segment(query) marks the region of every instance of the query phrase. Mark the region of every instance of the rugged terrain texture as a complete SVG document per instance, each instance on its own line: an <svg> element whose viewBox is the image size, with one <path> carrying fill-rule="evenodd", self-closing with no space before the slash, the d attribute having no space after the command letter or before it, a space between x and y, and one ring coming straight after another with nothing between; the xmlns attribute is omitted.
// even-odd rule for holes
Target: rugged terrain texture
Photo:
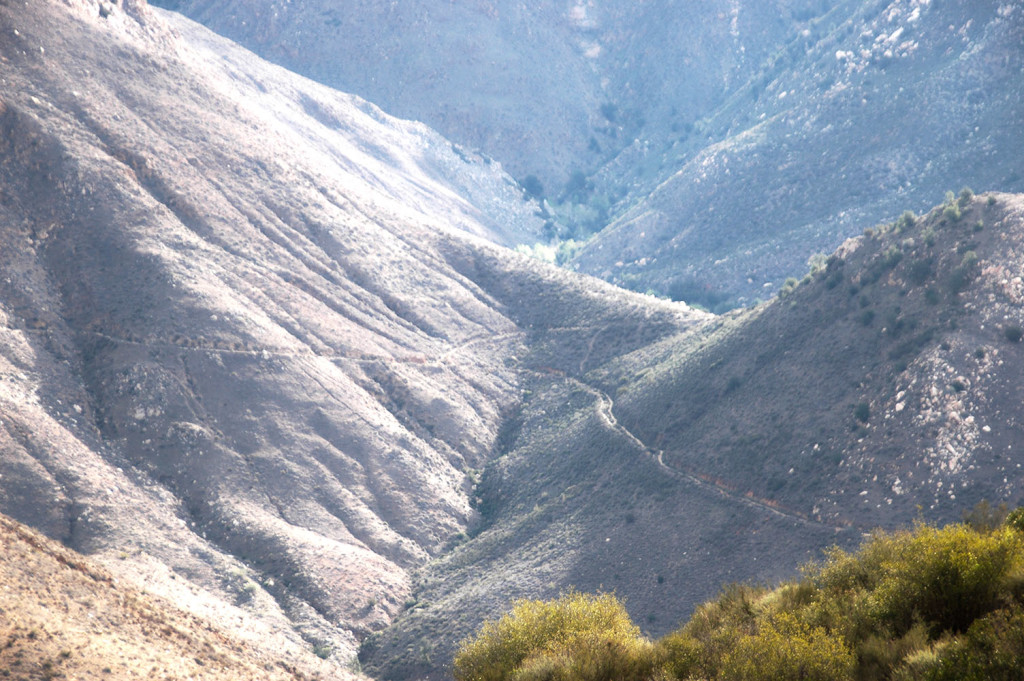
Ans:
<svg viewBox="0 0 1024 681"><path fill-rule="evenodd" d="M785 277L806 268L805 261L816 252L827 253L868 225L894 219L902 210L926 211L945 190L967 186L1014 191L1024 190L1018 159L1024 151L1024 12L1019 4L969 0L956 1L896 0L889 2L845 2L810 23L698 127L663 144L650 143L650 157L624 157L608 169L616 183L631 174L653 176L660 185L623 212L577 256L578 268L643 291L648 287L712 307L745 304L776 293ZM634 182L649 186L640 176Z"/></svg>
<svg viewBox="0 0 1024 681"><path fill-rule="evenodd" d="M453 644L517 597L551 597L568 588L616 590L637 622L655 636L671 630L724 581L779 580L830 543L851 546L874 528L904 526L916 518L949 523L983 499L1015 506L1024 500L1020 459L1024 312L1024 196L964 194L919 219L910 217L848 242L801 283L791 282L784 295L751 311L731 313L621 356L592 356L590 347L538 333L522 366L534 366L522 409L506 439L505 455L485 469L477 492L484 523L477 535L420 571L414 598L396 624L363 646L366 669L385 678L412 678L431 673L454 653Z"/></svg>
<svg viewBox="0 0 1024 681"><path fill-rule="evenodd" d="M474 524L471 472L488 462L507 415L517 408L521 387L514 360L532 327L564 329L567 338L588 334L590 324L642 327L619 345L624 352L704 318L680 306L661 304L500 251L474 235L513 242L538 225L511 180L486 163L463 160L446 141L421 126L390 119L369 104L292 76L178 18L177 30L142 2L114 5L84 0L0 5L0 243L0 477L0 509L196 613L240 629L252 644L277 649L276 635L347 665L360 639L387 624L411 593L410 570L429 561ZM480 281L507 297L499 301Z"/></svg>
<svg viewBox="0 0 1024 681"><path fill-rule="evenodd" d="M237 633L216 627L165 600L116 579L113 574L93 562L13 520L0 515L0 581L5 586L0 592L0 675L13 681L60 678L163 679L197 678L228 681L243 678L298 681L318 678L328 665L279 640L282 645L272 657L246 643Z"/></svg>
<svg viewBox="0 0 1024 681"><path fill-rule="evenodd" d="M668 630L728 579L779 579L831 543L850 544L871 527L926 519L954 519L976 500L1022 502L1014 451L1019 432L1024 220L1020 195L965 196L850 243L785 296L755 310L718 317L542 264L498 246L537 238L539 222L511 179L420 125L392 119L371 105L275 68L186 20L135 1L8 1L0 10L0 511L102 564L121 583L139 586L241 641L255 658L347 677L358 648L367 670L382 678L443 675L455 642L516 597L553 595L568 587L617 589L652 634Z"/></svg>
<svg viewBox="0 0 1024 681"><path fill-rule="evenodd" d="M1006 191L1024 191L1019 164L1024 136L1024 12L1018 3L995 0L717 0L697 4L668 0L639 3L603 2L350 3L344 10L322 0L162 1L271 59L335 87L360 94L398 115L423 120L452 138L498 159L516 178L539 177L554 223L547 236L586 238L594 229L605 227L571 262L575 268L636 290L656 292L722 310L769 297L816 252L827 253L868 224L891 220L904 209L926 210L945 189L967 186Z"/></svg>

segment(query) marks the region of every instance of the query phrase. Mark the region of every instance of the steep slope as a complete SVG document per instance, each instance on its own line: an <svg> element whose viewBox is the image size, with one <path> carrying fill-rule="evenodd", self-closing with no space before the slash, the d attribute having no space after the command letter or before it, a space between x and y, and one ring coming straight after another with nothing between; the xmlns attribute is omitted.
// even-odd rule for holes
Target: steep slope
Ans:
<svg viewBox="0 0 1024 681"><path fill-rule="evenodd" d="M0 516L0 541L5 549L0 554L0 611L5 615L0 623L0 669L5 679L22 680L60 678L105 678L112 679L181 678L228 679L251 678L294 680L317 678L327 664L304 655L283 641L273 657L263 657L231 632L210 625L160 599L115 579L112 574L80 555L6 517Z"/></svg>
<svg viewBox="0 0 1024 681"><path fill-rule="evenodd" d="M703 317L543 266L477 239L513 240L538 225L509 179L483 162L463 161L446 141L421 126L389 118L370 105L274 68L179 18L165 18L142 2L106 3L82 0L0 5L0 244L0 510L89 555L120 575L238 632L257 649L317 649L343 670L361 637L386 625L410 593L410 574L474 524L470 473L489 459L505 419L521 399L515 361L532 325L550 327L649 323L649 331L620 346L626 352ZM515 299L499 302L475 281L499 270ZM551 300L526 322L523 311L545 298Z"/></svg>
<svg viewBox="0 0 1024 681"><path fill-rule="evenodd" d="M791 35L793 17L805 20L823 11L822 0L714 1L702 3L698 11L676 0L637 3L597 2L509 2L436 3L423 0L393 4L349 3L342 7L324 0L272 0L216 2L205 0L160 0L154 4L176 9L269 59L326 84L364 96L394 114L425 121L451 138L496 158L518 178L535 174L555 197L575 170L591 171L631 143L646 124L657 121L658 128L691 123L711 113L735 84L744 82Z"/></svg>
<svg viewBox="0 0 1024 681"><path fill-rule="evenodd" d="M493 245L537 224L508 178L483 162L466 161L426 128L389 118L368 104L287 74L179 19L143 4L52 1L0 6L0 316L0 510L81 552L113 573L236 635L261 660L287 655L343 677L359 644L366 667L382 677L441 676L455 641L514 597L553 595L567 586L620 588L634 616L652 632L666 631L727 579L780 579L824 545L851 543L872 526L906 522L921 502L929 518L950 518L977 499L1020 501L1011 447L1019 440L1021 196L969 197L853 245L785 298L751 312L717 317L544 265Z"/></svg>
<svg viewBox="0 0 1024 681"><path fill-rule="evenodd" d="M384 678L440 677L457 641L520 597L552 597L573 585L583 590L613 589L648 633L665 634L727 581L779 581L833 542L850 547L873 528L902 526L921 516L936 523L950 521L981 500L1019 505L1024 499L1016 449L1024 436L1020 431L1024 305L1019 274L1024 268L1024 198L1020 195L962 195L919 219L906 216L898 223L849 242L801 284L755 310L712 318L704 325L622 355L593 355L604 335L582 344L538 333L520 366L529 371L528 394L502 456L485 469L476 492L484 523L478 534L419 572L414 598L394 626L367 641L361 655L366 669Z"/></svg>
<svg viewBox="0 0 1024 681"><path fill-rule="evenodd" d="M895 0L888 2L845 2L809 24L693 131L666 138L653 129L642 154L633 151L609 166L605 184L627 182L654 190L633 192L634 202L574 260L580 269L643 291L649 288L714 307L746 304L775 293L786 276L801 270L811 254L830 251L868 224L892 220L904 209L926 210L944 190L969 186L1020 192L1024 187L1018 164L1024 138L1024 87L1019 76L1024 65L1024 11L1010 2Z"/></svg>
<svg viewBox="0 0 1024 681"><path fill-rule="evenodd" d="M300 73L365 96L396 113L426 121L451 137L495 157L518 178L538 177L526 186L549 197L553 223L546 236L582 239L605 227L571 262L575 268L639 291L652 290L721 310L767 298L815 252L829 252L868 223L891 220L903 209L925 210L944 190L965 185L1003 191L1024 191L1019 165L1024 111L1022 86L1024 14L1018 4L999 0L833 0L606 3L406 3L338 8L321 0L212 3L207 0L163 0L169 5Z"/></svg>
<svg viewBox="0 0 1024 681"><path fill-rule="evenodd" d="M639 437L662 450L667 465L730 481L742 490L823 522L869 527L890 525L895 518L912 518L919 504L929 518L948 522L982 499L1019 504L1023 493L1016 449L1022 437L1016 417L1021 403L1020 329L1024 321L1020 281L1024 210L1020 194L973 197L966 192L915 221L910 216L845 244L828 262L785 297L729 327L701 353L671 358L672 342L622 362L601 379L602 384L627 386L617 403L621 421ZM632 379L640 365L648 369L642 381Z"/></svg>

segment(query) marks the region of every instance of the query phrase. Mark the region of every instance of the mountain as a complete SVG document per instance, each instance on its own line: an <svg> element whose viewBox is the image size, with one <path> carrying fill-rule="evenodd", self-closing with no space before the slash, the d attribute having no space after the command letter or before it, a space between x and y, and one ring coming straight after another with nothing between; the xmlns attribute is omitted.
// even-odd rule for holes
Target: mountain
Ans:
<svg viewBox="0 0 1024 681"><path fill-rule="evenodd" d="M728 580L780 580L831 543L850 547L874 527L902 525L920 514L931 520L954 519L977 500L1021 504L1013 451L1019 431L1024 196L1006 193L953 196L923 218L908 217L849 242L762 307L717 316L545 264L502 247L539 238L543 223L513 180L498 167L426 128L273 66L184 18L136 0L0 3L0 512L64 544L57 554L152 598L153 606L241 641L255 660L347 679L358 663L376 678L442 677L456 641L517 598L556 595L567 587L619 589L633 616L651 633L665 633ZM38 592L32 571L6 565L21 594ZM39 615L33 602L17 597L12 610L27 621Z"/></svg>
<svg viewBox="0 0 1024 681"><path fill-rule="evenodd" d="M561 329L566 337L587 333L591 324L648 327L621 341L626 350L696 322L702 315L552 269L479 238L511 242L541 225L513 182L494 166L468 156L423 126L392 119L364 101L332 91L268 65L189 22L138 3L82 2L0 6L4 78L0 92L0 238L2 249L0 376L1 510L98 561L122 578L222 625L240 628L266 654L292 648L327 652L343 671L363 636L387 625L411 593L411 571L439 554L474 523L471 472L486 465L508 414L518 407L521 383L514 364L532 325Z"/></svg>
<svg viewBox="0 0 1024 681"><path fill-rule="evenodd" d="M580 269L640 290L650 288L720 309L773 295L787 276L802 270L813 253L827 253L868 225L894 220L904 209L927 210L943 191L968 186L1009 191L1024 190L1019 168L1024 120L1024 92L1019 75L1024 65L1024 14L1019 6L996 2L844 2L795 31L788 44L692 131L649 143L649 154L640 162L638 153L609 167L610 182L657 183L653 191L634 193L635 199L577 255L574 264Z"/></svg>
<svg viewBox="0 0 1024 681"><path fill-rule="evenodd" d="M554 598L567 588L614 590L646 633L662 636L688 617L693 606L728 581L781 581L829 544L850 547L875 528L895 528L920 517L939 523L959 520L963 511L984 500L1018 505L1024 497L1015 451L1024 435L1019 428L1022 377L1024 198L1020 195L976 196L965 191L918 219L911 214L848 242L801 282L790 280L781 296L752 310L730 313L630 352L595 357L589 345L565 346L555 338L542 340L529 358L538 369L502 457L485 469L477 490L484 525L476 536L419 571L415 598L396 623L363 645L362 660L371 674L390 679L419 678L453 656L455 643L517 598Z"/></svg>
<svg viewBox="0 0 1024 681"><path fill-rule="evenodd" d="M1024 94L1020 81L1024 14L1017 5L996 0L796 0L780 1L714 0L696 5L670 0L628 4L597 2L362 3L341 8L321 0L210 3L206 0L161 0L215 30L296 71L343 90L359 93L398 115L423 120L451 138L497 159L534 194L547 197L551 224L545 238L591 240L568 259L572 267L638 291L650 290L719 310L750 304L770 296L816 252L828 253L868 224L891 221L904 209L926 210L944 190L970 186L1005 191L1024 191L1019 165Z"/></svg>
<svg viewBox="0 0 1024 681"><path fill-rule="evenodd" d="M685 4L668 0L638 5L586 2L560 3L546 1L526 4L507 0L446 4L421 0L389 5L367 2L339 6L322 0L213 3L205 0L161 0L155 4L177 10L283 66L331 86L366 97L397 115L422 120L452 139L493 156L518 178L535 175L556 194L577 170L589 171L631 144L647 118L671 116L694 122L715 108L734 81L742 81L788 37L791 18L815 16L823 4L820 0L778 1L741 4L722 0L706 3L697 22Z"/></svg>
<svg viewBox="0 0 1024 681"><path fill-rule="evenodd" d="M286 646L271 657L252 652L249 643L232 631L212 627L208 621L194 617L177 606L117 580L113 574L71 550L10 519L0 516L0 535L5 549L0 557L0 576L5 587L0 592L0 608L6 614L0 629L4 644L0 651L0 666L6 679L63 678L179 678L198 675L205 679L257 678L291 680L318 678L326 664L313 657L312 661Z"/></svg>
<svg viewBox="0 0 1024 681"><path fill-rule="evenodd" d="M675 0L629 5L595 2L556 3L547 1L524 4L504 0L446 5L422 1L388 5L362 3L341 7L320 0L211 3L205 0L160 0L153 4L177 10L283 66L336 88L363 96L397 115L422 120L451 138L499 159L518 179L535 174L556 196L576 170L592 171L648 135L647 129L689 126L712 112L792 38L795 28L826 12L830 3L819 0L756 2L717 0L703 4L697 21L692 8Z"/></svg>

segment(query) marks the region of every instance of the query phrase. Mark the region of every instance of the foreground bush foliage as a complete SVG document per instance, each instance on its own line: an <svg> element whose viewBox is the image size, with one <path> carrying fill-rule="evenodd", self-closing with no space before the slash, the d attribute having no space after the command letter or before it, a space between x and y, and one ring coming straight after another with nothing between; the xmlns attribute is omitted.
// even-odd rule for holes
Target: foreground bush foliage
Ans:
<svg viewBox="0 0 1024 681"><path fill-rule="evenodd" d="M891 679L895 681L1024 680L1024 512L1018 509L997 526L956 524L940 529L922 524L909 531L875 534L854 554L833 548L821 562L805 567L803 578L774 589L730 585L716 600L699 607L687 624L654 643L643 637L615 596L570 593L554 601L521 601L499 621L487 623L476 636L463 642L453 664L456 681L645 681L801 679L811 681Z"/></svg>
<svg viewBox="0 0 1024 681"><path fill-rule="evenodd" d="M456 677L468 681L488 681L558 679L645 678L653 670L650 662L652 645L642 637L639 629L631 620L622 603L610 594L589 595L572 592L552 602L526 600L516 603L512 611L499 620L486 623L476 637L462 644L455 660Z"/></svg>

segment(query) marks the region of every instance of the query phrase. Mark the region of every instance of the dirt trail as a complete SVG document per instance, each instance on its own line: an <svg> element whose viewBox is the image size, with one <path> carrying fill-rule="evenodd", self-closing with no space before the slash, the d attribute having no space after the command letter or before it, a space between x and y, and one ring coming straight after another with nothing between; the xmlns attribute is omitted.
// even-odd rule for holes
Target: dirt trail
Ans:
<svg viewBox="0 0 1024 681"><path fill-rule="evenodd" d="M848 529L834 526L807 518L792 512L786 511L753 497L737 493L723 486L677 469L670 466L664 462L664 451L651 448L619 422L614 413L614 401L608 394L601 390L571 377L565 379L597 398L597 414L608 428L620 434L653 460L666 475L753 509L766 512L777 517L815 528L826 527L838 532Z"/></svg>

